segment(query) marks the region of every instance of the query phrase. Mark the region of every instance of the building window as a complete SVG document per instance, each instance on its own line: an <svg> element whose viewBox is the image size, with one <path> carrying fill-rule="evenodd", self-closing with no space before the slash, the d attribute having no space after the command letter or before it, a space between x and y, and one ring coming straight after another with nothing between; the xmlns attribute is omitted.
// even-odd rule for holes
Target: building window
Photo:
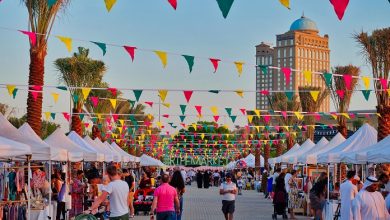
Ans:
<svg viewBox="0 0 390 220"><path fill-rule="evenodd" d="M277 58L280 58L280 52L281 54L280 50L282 49L278 49Z"/></svg>
<svg viewBox="0 0 390 220"><path fill-rule="evenodd" d="M289 49L289 56L292 57L293 55L293 51L291 46Z"/></svg>
<svg viewBox="0 0 390 220"><path fill-rule="evenodd" d="M288 57L286 55L287 49L286 47L283 51L283 56L286 57Z"/></svg>
<svg viewBox="0 0 390 220"><path fill-rule="evenodd" d="M290 39L290 45L293 45L294 43L294 39Z"/></svg>

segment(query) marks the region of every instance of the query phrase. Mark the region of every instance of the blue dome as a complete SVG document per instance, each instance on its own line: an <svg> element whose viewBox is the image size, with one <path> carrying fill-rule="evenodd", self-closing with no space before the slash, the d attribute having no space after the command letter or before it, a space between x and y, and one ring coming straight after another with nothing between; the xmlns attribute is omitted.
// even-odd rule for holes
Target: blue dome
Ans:
<svg viewBox="0 0 390 220"><path fill-rule="evenodd" d="M294 21L290 27L290 31L305 30L317 31L318 33L318 29L316 23L310 19L303 16L295 21Z"/></svg>

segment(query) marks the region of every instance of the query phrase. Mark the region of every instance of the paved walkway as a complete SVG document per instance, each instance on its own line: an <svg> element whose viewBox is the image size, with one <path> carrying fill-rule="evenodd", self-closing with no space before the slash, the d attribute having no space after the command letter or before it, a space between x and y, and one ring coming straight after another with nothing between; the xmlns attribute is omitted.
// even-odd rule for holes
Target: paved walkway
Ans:
<svg viewBox="0 0 390 220"><path fill-rule="evenodd" d="M212 187L208 189L198 189L193 185L191 186L187 186L184 198L184 205L183 220L224 220L221 210L221 197L219 196L217 187ZM253 220L258 219L265 220L272 219L273 207L271 201L264 198L262 193L258 193L252 190L253 191L243 191L243 195L237 196L236 205L236 209L234 217L235 220ZM142 215L135 218L137 220L150 220L149 216L142 216ZM296 217L300 220L309 219L301 216ZM280 215L277 219L282 219Z"/></svg>

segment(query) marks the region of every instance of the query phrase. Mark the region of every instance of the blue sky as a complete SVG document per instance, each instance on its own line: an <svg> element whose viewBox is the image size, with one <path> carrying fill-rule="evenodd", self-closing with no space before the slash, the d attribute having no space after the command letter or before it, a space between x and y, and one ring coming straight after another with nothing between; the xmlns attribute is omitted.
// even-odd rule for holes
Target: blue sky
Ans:
<svg viewBox="0 0 390 220"><path fill-rule="evenodd" d="M255 63L255 46L262 41L275 43L275 35L287 32L292 22L300 17L304 11L305 15L316 22L321 35L328 34L331 52L331 66L352 64L362 67L362 75L370 75L370 70L359 53L359 49L352 38L352 34L361 30L368 31L389 26L390 16L390 3L386 0L366 1L360 0L350 1L343 20L339 22L328 0L303 1L303 0L292 1L290 11L281 6L277 0L267 1L235 1L227 19L223 19L215 0L178 0L178 8L175 12L166 0L147 0L141 1L119 0L110 13L106 11L103 0L73 1L65 13L60 13L52 33L75 38L124 45L135 46L146 49L166 51L179 54L186 54L204 58L213 57L231 61L242 60L248 63ZM100 49L90 43L74 41L73 52L80 45L91 49L91 58L104 60L108 68L105 79L112 87L125 88L182 89L220 89L233 90L238 89L255 90L255 68L248 66L244 67L243 75L239 77L232 63L222 62L218 71L214 74L210 62L206 59L195 59L194 71L189 75L187 64L181 56L168 56L168 68L164 69L154 53L138 51L133 64L123 48L108 47L107 54L103 57ZM29 59L27 38L18 32L0 29L0 83L27 84ZM214 105L220 107L220 115L226 115L222 108L230 107L234 109L233 114L240 115L239 108L253 109L255 105L255 93L246 93L243 99L232 93L222 93L215 95L208 93L194 93L189 106L200 105L205 106L205 114L211 115L209 107ZM3 0L0 4L0 26L15 29L27 29L27 12L19 0ZM45 84L58 85L58 75L53 66L54 59L71 56L62 43L52 37L49 41L48 55L46 61ZM43 111L63 112L69 110L69 98L65 93L61 93L59 103L54 104L49 91L45 93ZM5 103L17 108L19 114L23 114L25 110L26 93L21 90L15 100L9 97L5 89L1 89L0 102ZM172 105L170 109L161 106L162 114L180 114L179 104L186 104L182 93L170 92L166 100ZM374 94L367 103L361 94L355 94L353 100L351 109L373 109L375 105ZM140 100L157 102L158 98L156 92L145 92ZM125 92L126 98L133 98L132 92ZM227 118L221 117L220 123L230 122ZM243 124L245 119L241 116L236 122ZM161 120L165 122L178 122L177 117L173 120ZM187 113L196 114L193 106ZM157 108L147 110L151 113L157 113ZM186 123L192 122L195 118L187 118ZM58 122L64 124L63 118L59 116Z"/></svg>

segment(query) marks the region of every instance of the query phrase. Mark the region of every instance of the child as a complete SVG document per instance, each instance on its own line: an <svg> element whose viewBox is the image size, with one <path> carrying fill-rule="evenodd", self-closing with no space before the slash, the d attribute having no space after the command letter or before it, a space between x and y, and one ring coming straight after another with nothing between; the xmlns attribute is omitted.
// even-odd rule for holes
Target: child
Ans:
<svg viewBox="0 0 390 220"><path fill-rule="evenodd" d="M238 195L242 195L243 181L241 177L240 176L238 180L237 180L238 194Z"/></svg>

